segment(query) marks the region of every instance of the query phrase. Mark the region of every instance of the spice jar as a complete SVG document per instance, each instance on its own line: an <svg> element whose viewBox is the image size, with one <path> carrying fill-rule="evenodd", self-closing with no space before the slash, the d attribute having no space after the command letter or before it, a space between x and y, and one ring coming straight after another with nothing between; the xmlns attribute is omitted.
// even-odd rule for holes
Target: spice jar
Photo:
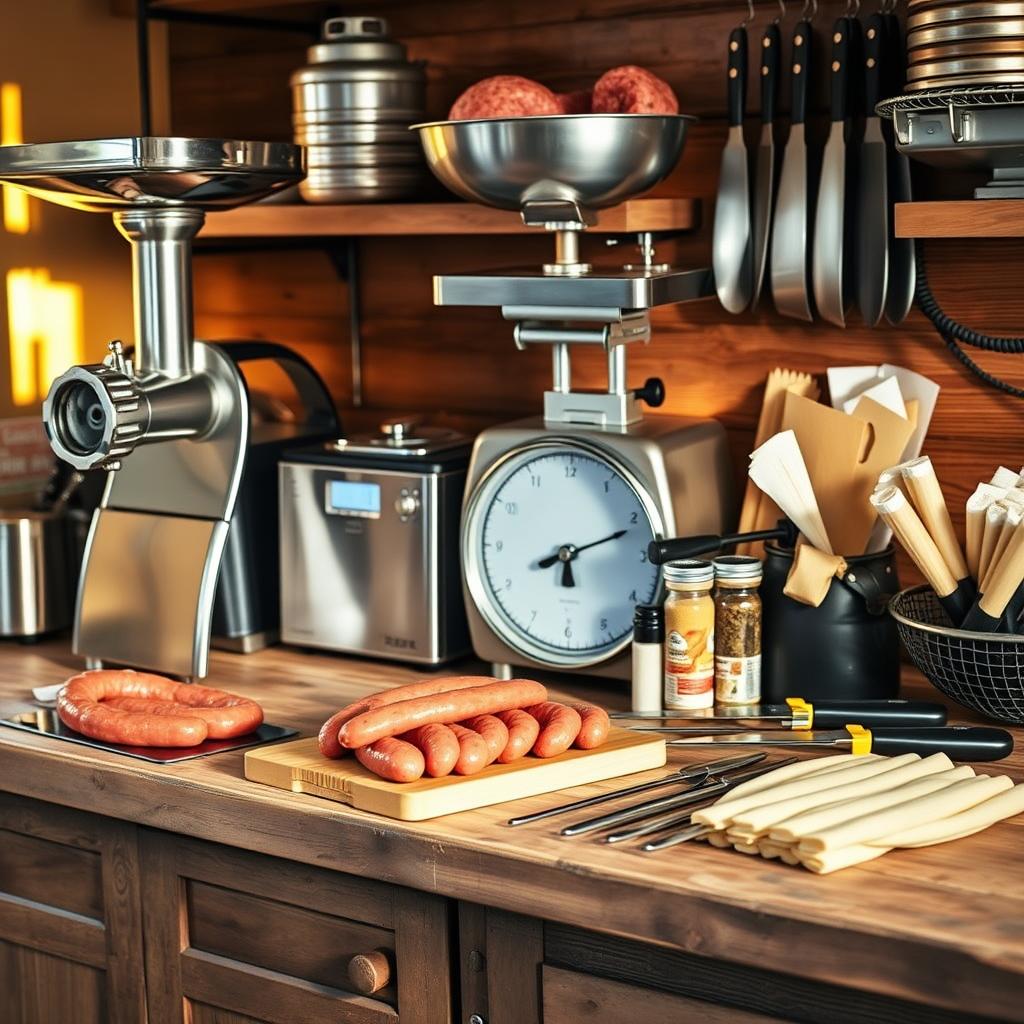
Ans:
<svg viewBox="0 0 1024 1024"><path fill-rule="evenodd" d="M668 594L665 605L665 707L681 709L710 708L714 703L714 684L715 620L713 600L711 594L714 578L714 568L710 562L694 559L667 562L662 569Z"/></svg>
<svg viewBox="0 0 1024 1024"><path fill-rule="evenodd" d="M762 565L760 559L744 556L724 556L714 560L715 586L714 594L716 647L715 656L715 699L720 704L754 704L761 700L761 641L762 607L758 589L762 579Z"/></svg>
<svg viewBox="0 0 1024 1024"><path fill-rule="evenodd" d="M631 711L642 713L657 713L662 710L664 661L663 654L664 632L664 609L662 605L639 604L635 607L632 649L632 694Z"/></svg>

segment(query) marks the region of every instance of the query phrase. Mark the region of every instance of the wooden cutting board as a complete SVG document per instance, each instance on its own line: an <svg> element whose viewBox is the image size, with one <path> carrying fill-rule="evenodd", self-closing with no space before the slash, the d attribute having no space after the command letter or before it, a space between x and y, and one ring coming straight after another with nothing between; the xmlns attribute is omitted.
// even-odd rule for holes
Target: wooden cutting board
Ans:
<svg viewBox="0 0 1024 1024"><path fill-rule="evenodd" d="M433 779L425 777L413 783L399 784L381 779L350 758L329 761L320 754L315 736L251 750L245 754L245 778L296 793L314 795L401 820L416 821L545 793L660 767L666 763L665 738L613 727L604 746L590 751L572 750L548 760L529 756L507 765L493 764L477 775Z"/></svg>

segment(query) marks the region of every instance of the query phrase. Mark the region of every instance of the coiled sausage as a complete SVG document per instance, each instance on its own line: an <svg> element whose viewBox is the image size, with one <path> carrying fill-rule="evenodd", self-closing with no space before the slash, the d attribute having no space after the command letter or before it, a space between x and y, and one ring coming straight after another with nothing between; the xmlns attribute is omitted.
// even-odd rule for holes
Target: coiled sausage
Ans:
<svg viewBox="0 0 1024 1024"><path fill-rule="evenodd" d="M381 707L373 708L346 721L339 730L338 739L341 746L351 749L366 745L386 736L393 736L420 725L432 723L455 723L477 715L542 703L547 697L545 686L531 680L512 680L505 682L496 682L455 691L420 697Z"/></svg>
<svg viewBox="0 0 1024 1024"><path fill-rule="evenodd" d="M476 716L459 723L465 727L481 735L487 745L488 751L488 764L495 762L506 748L509 738L509 731L506 725L495 715L484 714Z"/></svg>
<svg viewBox="0 0 1024 1024"><path fill-rule="evenodd" d="M82 673L69 679L58 695L57 710L61 721L70 728L92 738L124 745L168 747L194 746L208 738L228 738L246 734L256 729L263 721L263 709L254 701L213 688L179 683L163 676L126 670L99 670Z"/></svg>
<svg viewBox="0 0 1024 1024"><path fill-rule="evenodd" d="M514 709L495 713L495 717L504 723L508 730L509 737L505 749L497 758L498 763L510 763L524 756L530 751L538 737L540 726L538 720L522 709Z"/></svg>
<svg viewBox="0 0 1024 1024"><path fill-rule="evenodd" d="M540 727L539 734L532 749L533 753L542 758L555 756L568 750L579 734L582 723L581 716L575 709L556 702L546 701L524 709L537 720Z"/></svg>

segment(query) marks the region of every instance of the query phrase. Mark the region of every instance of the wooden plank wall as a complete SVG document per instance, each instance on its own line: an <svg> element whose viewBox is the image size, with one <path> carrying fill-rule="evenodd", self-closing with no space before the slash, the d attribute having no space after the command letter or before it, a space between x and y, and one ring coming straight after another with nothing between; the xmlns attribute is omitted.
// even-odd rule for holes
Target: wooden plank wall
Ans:
<svg viewBox="0 0 1024 1024"><path fill-rule="evenodd" d="M659 192L703 198L706 220L700 232L663 248L678 264L706 264L719 156L724 136L724 52L728 32L741 17L742 5L673 0L553 0L396 2L352 6L386 15L414 57L429 60L429 114L440 117L463 86L490 73L524 73L563 90L583 87L606 67L626 61L646 65L671 81L685 110L702 116L679 168ZM932 376L943 389L927 448L958 507L975 482L1001 462L1019 468L1024 456L1018 434L1024 403L986 388L951 359L937 335L917 312L903 326L870 330L855 322L844 330L786 320L765 303L755 312L732 318L712 299L655 312L655 341L631 357L631 379L663 376L669 392L664 412L716 416L729 428L739 477L750 445L766 372L778 364L819 374L830 364L900 363ZM434 309L429 280L433 273L541 262L550 250L546 239L419 238L362 240L360 250L365 396L371 414L414 411L474 424L536 412L550 372L547 352L515 352L509 327L494 310ZM197 320L201 336L266 336L299 347L320 368L343 407L350 397L346 291L322 248L211 254L197 259ZM176 133L288 138L288 73L303 62L304 40L297 35L176 26L172 28L173 125ZM948 311L980 330L1023 333L1024 295L1018 287L1024 244L1014 241L937 242L927 246L933 287ZM812 135L824 136L828 31L844 4L828 2L816 18L817 64ZM968 195L971 182L914 168L920 196ZM586 386L602 386L604 365L600 354L587 352L574 360L575 379ZM984 367L1024 385L1021 357L980 355ZM585 247L596 263L622 258L593 237ZM751 47L777 8L759 2ZM756 83L752 83L750 130L756 133ZM798 12L792 3L783 29L786 40Z"/></svg>

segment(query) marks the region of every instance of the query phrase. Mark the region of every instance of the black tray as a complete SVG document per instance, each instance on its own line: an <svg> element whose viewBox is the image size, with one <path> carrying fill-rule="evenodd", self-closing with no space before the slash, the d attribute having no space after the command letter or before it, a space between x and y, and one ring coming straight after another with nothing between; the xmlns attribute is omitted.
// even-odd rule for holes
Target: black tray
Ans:
<svg viewBox="0 0 1024 1024"><path fill-rule="evenodd" d="M297 735L297 729L264 724L252 733L229 739L209 740L192 747L144 747L119 745L90 738L68 728L59 718L55 710L46 707L0 719L0 725L120 754L153 763L164 764L176 763L227 751L252 747Z"/></svg>

